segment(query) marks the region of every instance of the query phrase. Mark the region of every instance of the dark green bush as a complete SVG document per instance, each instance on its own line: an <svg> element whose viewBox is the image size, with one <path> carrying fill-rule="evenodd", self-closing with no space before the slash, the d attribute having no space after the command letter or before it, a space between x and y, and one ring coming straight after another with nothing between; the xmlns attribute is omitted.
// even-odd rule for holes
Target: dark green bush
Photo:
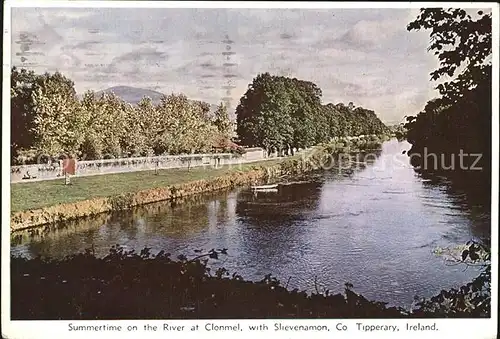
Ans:
<svg viewBox="0 0 500 339"><path fill-rule="evenodd" d="M13 320L30 319L48 320L63 319L179 319L270 318L392 318L415 317L489 317L489 288L487 284L489 277L488 269L472 283L458 290L444 291L439 295L428 300L422 300L413 311L392 307L387 307L386 303L371 301L354 292L351 284L346 284L345 293L332 295L326 291L309 294L296 290L289 290L278 280L270 275L258 282L245 281L239 274L231 274L222 267L213 272L208 265L208 260L215 260L227 253L226 249L213 250L190 259L182 255L172 260L169 253L162 251L155 255L151 255L149 247L138 253L114 246L105 258L96 258L92 250L60 260L37 258L30 260L17 257L11 257L11 312ZM488 293L474 295L480 289ZM469 249L467 256L474 252Z"/></svg>

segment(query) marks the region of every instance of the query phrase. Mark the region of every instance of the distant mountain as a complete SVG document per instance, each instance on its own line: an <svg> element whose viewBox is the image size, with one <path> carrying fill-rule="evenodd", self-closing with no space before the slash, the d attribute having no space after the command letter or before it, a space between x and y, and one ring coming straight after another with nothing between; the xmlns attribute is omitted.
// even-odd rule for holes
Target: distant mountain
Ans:
<svg viewBox="0 0 500 339"><path fill-rule="evenodd" d="M146 96L151 98L154 104L158 104L163 96L165 94L152 90L127 86L115 86L107 89L96 92L97 96L103 93L113 93L119 97L123 100L134 105L138 104L142 98ZM211 116L216 110L218 105L210 104L210 110ZM230 108L229 113L230 119L235 120L234 109Z"/></svg>
<svg viewBox="0 0 500 339"><path fill-rule="evenodd" d="M98 95L105 93L113 93L120 98L125 101L132 104L138 104L142 98L146 96L151 98L154 104L160 103L160 100L164 94L153 90L146 89L127 86L115 86L110 88L97 92Z"/></svg>

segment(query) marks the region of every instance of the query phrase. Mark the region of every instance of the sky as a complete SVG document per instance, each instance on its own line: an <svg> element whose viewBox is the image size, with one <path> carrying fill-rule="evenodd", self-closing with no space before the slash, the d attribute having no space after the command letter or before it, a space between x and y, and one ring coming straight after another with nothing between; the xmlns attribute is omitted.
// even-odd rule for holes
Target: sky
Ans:
<svg viewBox="0 0 500 339"><path fill-rule="evenodd" d="M413 115L422 110L426 102L438 95L429 73L438 67L437 57L428 51L429 31L407 32L406 25L417 17L419 9L190 9L168 8L155 9L115 8L12 8L12 65L32 69L38 73L59 71L74 81L76 90L80 94L87 90L97 91L114 86L131 86L155 90L166 94L183 93L190 98L217 104L226 96L233 98L232 107L236 106L255 76L263 72L294 77L316 83L323 91L323 103L349 103L373 110L386 123L400 123L405 115ZM227 36L232 43L224 43ZM234 53L226 57L223 52Z"/></svg>

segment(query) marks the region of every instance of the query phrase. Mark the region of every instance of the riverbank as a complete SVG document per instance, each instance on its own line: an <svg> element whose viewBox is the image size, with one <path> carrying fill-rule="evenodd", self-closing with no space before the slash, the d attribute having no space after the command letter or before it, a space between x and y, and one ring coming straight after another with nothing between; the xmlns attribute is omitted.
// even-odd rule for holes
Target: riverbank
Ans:
<svg viewBox="0 0 500 339"><path fill-rule="evenodd" d="M187 169L160 169L156 175L154 171L142 171L71 178L71 185L64 185L64 178L56 180L11 184L11 212L17 212L41 208L66 203L70 203L93 198L112 196L156 188L170 186L203 179L210 179L229 174L235 171L247 171L256 166L273 166L284 159L273 159L258 162L236 165L221 166L217 168L211 166Z"/></svg>
<svg viewBox="0 0 500 339"><path fill-rule="evenodd" d="M351 285L346 282L344 293L333 295L323 290L310 294L296 290L289 290L278 280L270 275L258 282L245 281L239 274L232 274L221 268L212 273L207 266L208 260L216 260L227 254L227 249L213 250L191 259L181 255L177 260L172 260L169 254L162 251L153 256L147 248L138 253L113 247L105 258L96 258L90 249L84 254L79 254L60 260L41 258L29 260L11 256L11 316L13 320L64 320L161 319L186 319L313 318L430 318L461 317L476 318L490 316L490 299L486 296L477 297L469 288L474 285L474 291L484 288L480 277L460 290L445 291L427 301L422 301L411 310L386 306L384 302L371 301L353 291ZM464 298L474 294L476 307L464 306Z"/></svg>
<svg viewBox="0 0 500 339"><path fill-rule="evenodd" d="M324 167L324 161L330 161L330 154L358 152L379 147L387 137L366 136L366 137L337 139L326 145L318 145L306 153L282 159L217 168L197 168L189 170L169 170L159 171L157 175L153 171L104 175L92 177L74 178L73 184L67 186L61 181L49 181L11 185L11 231L19 230L107 212L128 209L135 206L167 200L172 200L203 193L269 181L279 177L304 173Z"/></svg>

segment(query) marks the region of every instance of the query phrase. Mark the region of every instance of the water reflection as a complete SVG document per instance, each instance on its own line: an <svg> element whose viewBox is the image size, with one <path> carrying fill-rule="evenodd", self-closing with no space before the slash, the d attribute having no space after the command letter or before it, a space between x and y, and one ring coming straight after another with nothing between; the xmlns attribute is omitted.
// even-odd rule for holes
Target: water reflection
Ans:
<svg viewBox="0 0 500 339"><path fill-rule="evenodd" d="M65 228L50 230L40 235L31 236L26 232L12 242L12 253L30 256L41 255L58 257L82 251L94 245L97 255L105 255L111 245L118 244L139 250L145 246L151 247L154 252L164 249L174 254L195 255L195 249L228 248L229 255L214 263L214 267L223 266L250 279L260 279L270 272L284 282L289 281L289 287L310 290L327 288L334 292L341 291L345 282L353 282L355 290L371 298L400 305L411 303L414 295L428 296L447 288L456 287L471 280L478 273L470 269L464 272L461 266L449 267L431 252L438 246L449 246L461 244L473 238L488 238L490 229L484 226L489 220L488 214L478 213L471 209L464 192L455 191L447 184L434 178L425 177L415 172L401 152L410 148L409 144L392 141L384 144L382 151L372 155L366 154L354 160L356 167L354 171L347 170L340 162L328 171L294 179L299 183L281 186L277 193L256 193L243 189L192 198L181 204L159 203L141 207L131 212L100 216L64 224Z"/></svg>

